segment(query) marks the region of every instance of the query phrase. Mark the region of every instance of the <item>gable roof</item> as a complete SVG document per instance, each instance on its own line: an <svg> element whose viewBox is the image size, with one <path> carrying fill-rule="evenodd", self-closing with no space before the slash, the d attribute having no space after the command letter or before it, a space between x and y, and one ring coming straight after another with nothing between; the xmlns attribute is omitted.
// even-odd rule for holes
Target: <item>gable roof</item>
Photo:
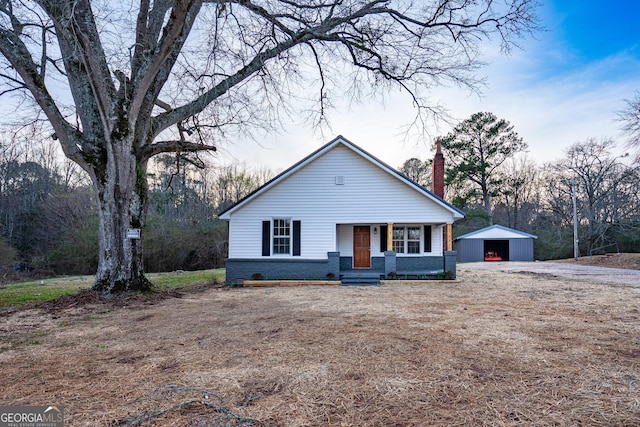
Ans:
<svg viewBox="0 0 640 427"><path fill-rule="evenodd" d="M460 236L454 240L469 239L497 239L532 238L537 239L538 237L534 235L500 225L495 224Z"/></svg>
<svg viewBox="0 0 640 427"><path fill-rule="evenodd" d="M233 205L221 212L218 216L222 219L229 219L231 214L235 211L251 201L253 198L275 186L316 159L339 145L342 145L367 160L395 178L410 186L420 193L452 213L454 219L459 219L464 217L464 212L445 201L424 187L413 181L395 169L346 139L340 135L331 141L276 176L254 191Z"/></svg>

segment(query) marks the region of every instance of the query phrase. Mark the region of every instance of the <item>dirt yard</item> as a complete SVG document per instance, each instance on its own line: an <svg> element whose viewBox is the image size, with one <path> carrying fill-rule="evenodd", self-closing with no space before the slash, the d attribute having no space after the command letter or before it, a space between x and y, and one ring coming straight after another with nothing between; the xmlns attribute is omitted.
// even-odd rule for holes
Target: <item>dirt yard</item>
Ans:
<svg viewBox="0 0 640 427"><path fill-rule="evenodd" d="M84 304L49 304L45 310L24 310L0 317L0 404L64 405L67 426L200 426L204 425L303 426L631 426L640 425L640 286L615 285L532 274L461 270L458 283L395 284L378 287L317 286L278 288L213 288L161 297L142 297L106 302L87 297Z"/></svg>

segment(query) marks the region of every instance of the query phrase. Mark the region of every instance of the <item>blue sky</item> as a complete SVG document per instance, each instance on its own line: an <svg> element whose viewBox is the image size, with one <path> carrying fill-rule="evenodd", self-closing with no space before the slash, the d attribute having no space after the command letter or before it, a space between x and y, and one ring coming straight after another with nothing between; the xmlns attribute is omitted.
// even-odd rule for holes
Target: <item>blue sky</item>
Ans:
<svg viewBox="0 0 640 427"><path fill-rule="evenodd" d="M629 49L638 49L637 45L640 40L640 34L638 30L640 3L636 0L624 0L616 2L599 0L565 1L546 1L543 8L543 16L549 29L550 38L563 43L567 53L573 53L578 63L585 63L607 57Z"/></svg>
<svg viewBox="0 0 640 427"><path fill-rule="evenodd" d="M598 138L609 137L621 142L625 141L615 114L640 88L640 0L566 0L541 0L543 4L540 11L541 23L547 29L521 43L524 50L514 50L508 57L487 53L488 66L480 70L480 75L486 77L486 86L481 89L481 96L454 88L439 88L432 94L434 100L444 105L456 120L463 120L478 111L490 111L510 122L529 145L529 156L540 163L559 159L570 144L592 137ZM392 166L399 166L410 157L431 158L430 142L423 139L407 140L401 129L414 114L409 97L395 92L380 102L340 108L328 115L332 128L321 133L301 124L292 123L285 132L258 137L259 141L242 140L220 147L220 162L240 161L252 166L266 166L276 169L286 168L339 134L344 136ZM432 137L446 133L451 129L445 122L429 129Z"/></svg>

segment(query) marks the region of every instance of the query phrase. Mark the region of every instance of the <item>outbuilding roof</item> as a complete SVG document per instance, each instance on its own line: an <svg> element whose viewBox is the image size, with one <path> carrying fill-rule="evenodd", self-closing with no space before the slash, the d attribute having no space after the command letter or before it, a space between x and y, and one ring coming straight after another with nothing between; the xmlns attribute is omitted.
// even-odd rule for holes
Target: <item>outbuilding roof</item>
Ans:
<svg viewBox="0 0 640 427"><path fill-rule="evenodd" d="M511 228L496 224L459 236L454 240L469 239L491 239L495 240L500 239L517 239L532 238L537 239L537 236L517 230Z"/></svg>

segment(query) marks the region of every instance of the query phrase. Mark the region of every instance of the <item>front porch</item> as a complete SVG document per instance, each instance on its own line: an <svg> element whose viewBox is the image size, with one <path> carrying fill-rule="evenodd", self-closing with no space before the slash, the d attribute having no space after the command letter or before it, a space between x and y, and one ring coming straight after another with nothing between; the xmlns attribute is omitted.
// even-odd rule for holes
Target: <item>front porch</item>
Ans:
<svg viewBox="0 0 640 427"><path fill-rule="evenodd" d="M326 259L301 259L297 257L252 259L226 259L226 266L227 271L226 278L227 284L238 284L251 280L286 280L303 281L307 280L352 283L362 283L364 279L378 282L382 279L437 279L441 278L456 279L456 251L445 251L443 256L399 256L393 251L385 251L382 257L377 256L372 257L371 268L354 268L351 257L336 251L327 253Z"/></svg>
<svg viewBox="0 0 640 427"><path fill-rule="evenodd" d="M371 257L371 268L354 268L352 259L348 256L341 256L339 252L332 252L328 253L329 267L339 265L338 272L333 271L329 274L340 279L343 285L354 284L379 284L381 279L423 280L438 279L454 279L456 275L456 251L444 251L443 256L417 256L405 257L399 256L393 251L385 251L383 257Z"/></svg>
<svg viewBox="0 0 640 427"><path fill-rule="evenodd" d="M413 280L456 279L456 251L445 251L442 256L399 256L393 251L385 251L382 257L372 257L371 268L354 268L350 256L344 256L339 252L328 252L326 259L302 259L291 257L287 258L243 259L226 259L227 272L226 279L228 284L240 284L244 282L255 281L322 281L328 284L380 284L380 280Z"/></svg>

